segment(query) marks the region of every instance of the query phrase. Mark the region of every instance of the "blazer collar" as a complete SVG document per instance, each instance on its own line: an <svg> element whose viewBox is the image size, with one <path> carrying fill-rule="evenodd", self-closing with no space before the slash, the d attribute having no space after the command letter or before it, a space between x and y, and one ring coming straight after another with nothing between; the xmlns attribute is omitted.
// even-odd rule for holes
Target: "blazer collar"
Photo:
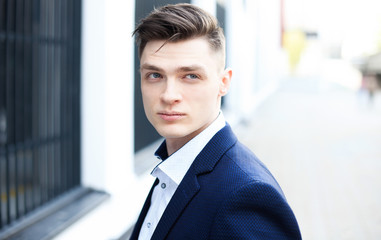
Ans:
<svg viewBox="0 0 381 240"><path fill-rule="evenodd" d="M155 172L159 169L163 171L168 177L176 183L176 188L180 183L196 158L205 147L216 134L219 131L226 126L226 122L221 111L217 118L205 129L168 157L166 145L167 141L158 148L155 155L164 160L158 164L151 174L156 177Z"/></svg>
<svg viewBox="0 0 381 240"><path fill-rule="evenodd" d="M226 126L218 132L214 136L196 158L189 169L169 203L160 220L153 234L152 239L155 240L164 239L187 205L197 193L201 189L197 179L197 176L203 173L211 172L224 153L236 143L237 139L230 127L227 123Z"/></svg>

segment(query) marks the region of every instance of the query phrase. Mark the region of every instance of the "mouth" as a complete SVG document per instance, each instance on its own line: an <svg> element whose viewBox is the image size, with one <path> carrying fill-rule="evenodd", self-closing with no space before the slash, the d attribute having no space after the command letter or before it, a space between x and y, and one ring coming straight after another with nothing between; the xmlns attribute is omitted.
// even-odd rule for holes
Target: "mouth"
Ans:
<svg viewBox="0 0 381 240"><path fill-rule="evenodd" d="M186 114L185 113L175 112L159 112L158 114L160 118L166 121L169 121L170 122L178 120L186 116Z"/></svg>

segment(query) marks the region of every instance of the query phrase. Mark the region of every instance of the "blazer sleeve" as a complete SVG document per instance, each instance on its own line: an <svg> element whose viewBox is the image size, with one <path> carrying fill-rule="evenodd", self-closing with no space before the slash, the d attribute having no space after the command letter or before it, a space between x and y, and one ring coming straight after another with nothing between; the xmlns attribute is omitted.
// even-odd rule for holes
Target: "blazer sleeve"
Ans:
<svg viewBox="0 0 381 240"><path fill-rule="evenodd" d="M210 234L210 239L218 240L229 239L301 239L299 228L293 212L286 201L282 193L278 192L272 185L256 181L252 181L231 193L223 202L221 207L217 213Z"/></svg>

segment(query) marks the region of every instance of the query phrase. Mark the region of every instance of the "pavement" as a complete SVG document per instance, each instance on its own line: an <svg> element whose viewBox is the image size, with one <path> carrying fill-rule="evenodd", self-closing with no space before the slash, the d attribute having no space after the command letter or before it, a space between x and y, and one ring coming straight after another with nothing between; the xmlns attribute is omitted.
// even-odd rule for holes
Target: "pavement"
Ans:
<svg viewBox="0 0 381 240"><path fill-rule="evenodd" d="M268 167L280 184L294 212L299 223L303 238L309 240L344 240L348 239L359 240L381 240L381 92L376 93L373 100L368 99L366 93L358 90L350 89L339 84L325 81L317 77L298 77L285 80L277 91L260 105L246 125L237 127L236 132L240 140L250 148Z"/></svg>

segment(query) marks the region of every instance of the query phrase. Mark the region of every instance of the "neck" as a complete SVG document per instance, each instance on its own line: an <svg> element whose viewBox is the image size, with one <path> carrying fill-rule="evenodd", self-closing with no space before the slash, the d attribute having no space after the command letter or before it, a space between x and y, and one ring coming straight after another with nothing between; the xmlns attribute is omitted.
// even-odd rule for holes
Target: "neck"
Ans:
<svg viewBox="0 0 381 240"><path fill-rule="evenodd" d="M172 155L175 152L187 143L187 142L192 139L187 140L183 140L167 138L166 141L167 150L168 156Z"/></svg>

